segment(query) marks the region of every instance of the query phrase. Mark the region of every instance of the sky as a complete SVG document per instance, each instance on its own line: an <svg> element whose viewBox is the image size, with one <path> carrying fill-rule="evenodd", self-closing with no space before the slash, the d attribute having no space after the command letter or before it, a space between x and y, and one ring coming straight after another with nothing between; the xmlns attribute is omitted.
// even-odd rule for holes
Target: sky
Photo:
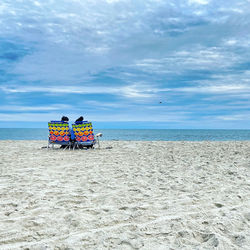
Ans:
<svg viewBox="0 0 250 250"><path fill-rule="evenodd" d="M0 0L0 127L46 127L49 120L60 120L62 115L68 116L72 122L81 115L101 128L139 128L244 129L250 129L250 0L84 0Z"/></svg>

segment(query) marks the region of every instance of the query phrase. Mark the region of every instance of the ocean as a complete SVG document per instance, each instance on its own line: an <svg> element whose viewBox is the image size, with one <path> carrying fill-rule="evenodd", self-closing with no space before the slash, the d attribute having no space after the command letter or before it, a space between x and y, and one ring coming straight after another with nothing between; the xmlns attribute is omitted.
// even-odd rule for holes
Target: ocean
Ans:
<svg viewBox="0 0 250 250"><path fill-rule="evenodd" d="M197 129L98 129L93 131L96 133L102 132L103 136L100 140L123 140L130 141L128 140L141 141L223 141L246 140L250 140L250 130L223 130L215 129L217 130ZM42 128L43 129L35 128L0 128L0 140L48 140L48 129Z"/></svg>

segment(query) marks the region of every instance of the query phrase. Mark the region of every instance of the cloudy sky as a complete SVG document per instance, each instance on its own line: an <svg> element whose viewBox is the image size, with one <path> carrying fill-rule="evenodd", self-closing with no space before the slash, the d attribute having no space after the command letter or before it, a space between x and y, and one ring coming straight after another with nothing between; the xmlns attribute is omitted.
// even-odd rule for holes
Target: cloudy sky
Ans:
<svg viewBox="0 0 250 250"><path fill-rule="evenodd" d="M70 0L0 0L0 126L46 126L46 122L67 115L72 121L82 115L100 127L147 127L170 128L250 128L250 0Z"/></svg>

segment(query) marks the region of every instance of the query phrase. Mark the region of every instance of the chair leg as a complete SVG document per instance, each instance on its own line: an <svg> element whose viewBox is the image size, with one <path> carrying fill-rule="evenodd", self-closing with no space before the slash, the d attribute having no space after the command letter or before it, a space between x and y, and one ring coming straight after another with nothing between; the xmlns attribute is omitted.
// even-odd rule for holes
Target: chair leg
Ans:
<svg viewBox="0 0 250 250"><path fill-rule="evenodd" d="M70 151L71 143L70 143L67 145L66 146L63 150L63 151L67 149L67 147Z"/></svg>

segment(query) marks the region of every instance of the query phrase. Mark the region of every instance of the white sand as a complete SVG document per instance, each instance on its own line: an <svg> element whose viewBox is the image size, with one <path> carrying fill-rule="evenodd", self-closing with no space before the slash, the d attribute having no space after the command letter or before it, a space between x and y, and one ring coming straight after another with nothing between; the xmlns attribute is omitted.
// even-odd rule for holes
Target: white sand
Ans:
<svg viewBox="0 0 250 250"><path fill-rule="evenodd" d="M0 249L250 249L250 149L250 142L102 142L102 149L69 151L40 149L47 144L43 141L0 141L0 208ZM113 149L104 149L111 145Z"/></svg>

